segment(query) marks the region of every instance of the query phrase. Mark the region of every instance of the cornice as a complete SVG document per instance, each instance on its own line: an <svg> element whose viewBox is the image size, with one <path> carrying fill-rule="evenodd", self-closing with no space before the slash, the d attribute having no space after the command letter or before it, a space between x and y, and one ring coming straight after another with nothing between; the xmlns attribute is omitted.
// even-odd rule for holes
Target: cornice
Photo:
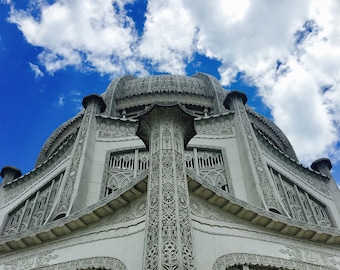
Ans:
<svg viewBox="0 0 340 270"><path fill-rule="evenodd" d="M239 199L232 195L206 182L197 175L187 170L188 176L188 181L189 191L227 212L235 215L254 224L259 225L276 232L302 239L339 246L340 244L340 230L336 228L326 227L307 223L294 220L290 218L267 210L248 203Z"/></svg>
<svg viewBox="0 0 340 270"><path fill-rule="evenodd" d="M146 192L147 182L146 183L147 172L138 176L131 182L123 188L116 191L95 204L74 213L66 217L51 222L30 231L26 231L18 234L1 237L0 244L0 252L8 252L34 246L49 241L54 240L62 236L69 234L74 231L87 226L95 222L100 220L128 203Z"/></svg>
<svg viewBox="0 0 340 270"><path fill-rule="evenodd" d="M330 179L330 177L326 175L312 169L308 167L306 167L302 164L298 162L285 153L280 149L274 145L270 139L263 134L263 132L256 127L254 125L254 129L256 130L263 140L267 142L273 149L273 151L274 151L280 155L284 160L299 167L302 170L309 174L311 174L315 177L321 177L324 182L325 180L325 185Z"/></svg>

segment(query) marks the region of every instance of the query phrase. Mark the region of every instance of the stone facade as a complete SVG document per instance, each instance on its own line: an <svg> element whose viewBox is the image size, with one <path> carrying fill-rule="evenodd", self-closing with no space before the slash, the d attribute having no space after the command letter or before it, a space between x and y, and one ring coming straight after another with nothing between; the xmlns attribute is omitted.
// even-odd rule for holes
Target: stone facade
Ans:
<svg viewBox="0 0 340 270"><path fill-rule="evenodd" d="M1 175L3 180L0 190L0 270L19 269L188 269L231 269L256 270L285 269L340 269L340 193L330 172L331 164L328 159L318 159L309 169L300 165L291 145L281 130L270 121L246 106L247 98L242 92L224 90L216 79L201 72L191 77L167 75L139 78L127 76L113 80L103 94L87 96L83 101L84 110L58 128L46 141L32 171L22 176L19 169L9 166L2 168Z"/></svg>

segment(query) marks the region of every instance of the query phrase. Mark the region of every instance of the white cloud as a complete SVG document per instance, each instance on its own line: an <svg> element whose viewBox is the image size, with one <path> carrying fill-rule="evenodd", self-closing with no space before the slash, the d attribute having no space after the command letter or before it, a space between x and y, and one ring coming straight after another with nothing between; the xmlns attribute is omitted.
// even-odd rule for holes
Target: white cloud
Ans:
<svg viewBox="0 0 340 270"><path fill-rule="evenodd" d="M52 73L67 66L72 65L81 68L92 68L103 73L114 73L119 74L127 72L133 73L138 71L129 69L135 66L125 66L125 60L130 57L134 57L133 51L136 41L137 35L134 28L134 22L126 14L124 8L124 4L131 2L131 0L112 1L108 0L100 0L96 1L86 0L77 1L67 0L62 1L56 1L53 5L48 5L43 1L35 3L35 8L40 10L41 14L39 18L34 17L29 11L20 10L16 10L12 7L9 21L16 24L30 44L43 48L42 52L39 56L39 60L45 67L48 72Z"/></svg>
<svg viewBox="0 0 340 270"><path fill-rule="evenodd" d="M307 164L323 155L336 159L336 151L335 144L339 142L340 110L339 64L340 58L340 35L339 3L335 1L320 2L316 1L269 1L243 2L244 6L238 6L235 12L239 15L236 20L234 14L228 13L228 8L222 5L233 5L232 1L216 1L210 2L202 0L194 1L184 0L185 6L190 13L195 25L201 30L197 43L197 49L206 55L221 60L222 64L219 70L222 82L227 85L234 79L238 72L243 72L249 82L258 87L260 95L266 104L271 109L274 120L284 131L291 141L301 161Z"/></svg>
<svg viewBox="0 0 340 270"><path fill-rule="evenodd" d="M139 49L140 56L151 60L151 63L155 69L161 72L168 72L178 74L184 74L186 63L192 56L194 49L194 40L197 30L190 16L190 12L184 8L180 0L166 1L168 0L150 0L148 3L148 7L146 17L146 22L144 28L144 34Z"/></svg>
<svg viewBox="0 0 340 270"><path fill-rule="evenodd" d="M35 65L36 64L29 63L29 65L32 71L34 72L35 76L36 79L44 76L44 73L40 70L39 66Z"/></svg>
<svg viewBox="0 0 340 270"><path fill-rule="evenodd" d="M61 0L49 5L42 1L36 1L41 14L39 18L33 17L29 11L20 11L12 8L10 21L16 24L23 33L28 42L43 49L38 58L47 71L51 73L71 65L81 69L85 68L118 76L124 73L135 73L146 75L151 66L153 71L184 74L186 65L191 59L194 52L198 52L204 55L222 61L219 69L222 83L228 85L240 71L249 82L258 87L260 96L272 112L273 117L278 126L283 129L293 144L301 161L307 164L323 155L335 159L340 156L335 145L339 143L340 115L340 19L340 3L335 0L268 1L260 0L255 2L247 0L237 1L218 0L214 1L200 0L149 0L143 34L138 36L134 23L123 6L133 0L112 1L108 0Z"/></svg>

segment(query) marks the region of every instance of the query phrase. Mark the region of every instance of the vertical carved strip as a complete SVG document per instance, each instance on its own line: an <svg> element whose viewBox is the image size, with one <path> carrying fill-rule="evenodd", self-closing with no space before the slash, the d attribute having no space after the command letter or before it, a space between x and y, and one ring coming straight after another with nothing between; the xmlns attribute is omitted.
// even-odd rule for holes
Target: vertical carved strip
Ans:
<svg viewBox="0 0 340 270"><path fill-rule="evenodd" d="M187 128L188 124L184 120L184 115L177 106L168 108L158 108L154 109L141 119L141 124L140 129L144 129L148 135L148 139L150 147L151 162L149 170L147 219L146 240L144 255L144 269L165 269L169 270L176 269L195 269L194 262L191 223L189 213L189 197L185 172L184 153L184 142L188 132Z"/></svg>
<svg viewBox="0 0 340 270"><path fill-rule="evenodd" d="M55 207L53 212L49 218L54 218L59 216L63 216L67 215L71 211L72 203L75 198L77 194L74 194L77 176L81 177L83 168L80 167L80 160L84 157L86 150L88 146L89 135L93 128L95 130L95 115L105 111L106 107L105 103L102 97L97 95L91 95L84 98L82 104L85 108L85 112L78 132L74 147L71 154L71 163L67 169L64 176L59 193L58 194L59 200Z"/></svg>
<svg viewBox="0 0 340 270"><path fill-rule="evenodd" d="M244 141L249 148L251 159L248 161L253 162L255 169L255 175L258 180L258 183L260 188L258 191L260 196L263 200L264 205L269 209L271 208L279 210L283 214L285 211L274 192L275 189L273 184L270 180L269 173L267 169L266 165L262 159L261 154L260 148L256 140L256 137L250 122L244 105L247 100L246 95L240 92L235 91L228 94L225 103L226 104L234 109L237 123L242 131Z"/></svg>

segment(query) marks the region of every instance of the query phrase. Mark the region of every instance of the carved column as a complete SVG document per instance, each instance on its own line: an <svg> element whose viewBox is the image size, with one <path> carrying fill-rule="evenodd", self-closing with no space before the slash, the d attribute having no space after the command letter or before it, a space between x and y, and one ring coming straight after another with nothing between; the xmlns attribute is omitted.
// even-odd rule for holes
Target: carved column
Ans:
<svg viewBox="0 0 340 270"><path fill-rule="evenodd" d="M89 95L84 98L82 103L85 109L83 117L71 155L71 160L63 178L62 185L59 192L57 202L52 213L49 218L53 219L64 216L69 214L72 208L80 209L82 204L81 200L86 197L79 191L80 181L84 186L86 181L81 178L89 176L88 170L91 166L86 166L86 153L90 151L94 144L96 128L95 127L95 115L104 111L105 111L106 106L101 96L97 95ZM80 206L75 206L75 204L79 204Z"/></svg>
<svg viewBox="0 0 340 270"><path fill-rule="evenodd" d="M247 192L251 203L258 204L258 200L254 195L252 184L256 189L259 197L263 206L269 210L276 210L282 213L286 213L286 212L280 200L273 182L271 181L269 171L267 165L263 160L261 150L247 113L245 105L247 98L243 92L233 91L228 93L224 102L226 108L233 110L235 114L235 130L237 134L239 149L243 164L243 166L248 166L247 171L251 173L245 176L245 181L248 181L248 188ZM249 181L253 181L253 183L249 183Z"/></svg>
<svg viewBox="0 0 340 270"><path fill-rule="evenodd" d="M184 162L184 147L188 140L194 135L193 118L182 111L178 106L172 107L160 107L156 106L148 113L140 118L139 129L137 133L149 148L150 156L150 163L148 185L148 202L146 232L144 254L144 264L143 269L195 269L193 250L191 221L189 215L189 197Z"/></svg>
<svg viewBox="0 0 340 270"><path fill-rule="evenodd" d="M339 188L335 180L332 175L331 171L332 167L331 161L327 158L322 158L315 161L311 164L311 168L329 177L330 178L327 184L334 200L336 206L339 211L340 211L340 196L339 191L338 193ZM338 222L337 220L337 224L340 228L340 219Z"/></svg>

